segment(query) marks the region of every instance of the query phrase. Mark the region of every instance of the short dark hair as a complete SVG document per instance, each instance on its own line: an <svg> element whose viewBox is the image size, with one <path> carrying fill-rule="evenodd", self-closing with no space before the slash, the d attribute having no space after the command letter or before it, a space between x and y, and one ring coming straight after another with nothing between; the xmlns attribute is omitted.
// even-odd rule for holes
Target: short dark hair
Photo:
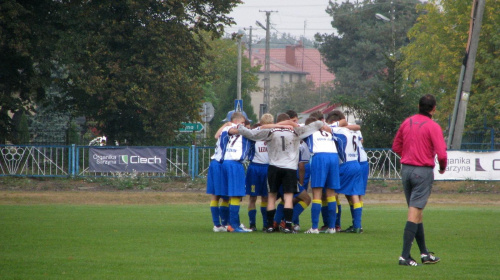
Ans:
<svg viewBox="0 0 500 280"><path fill-rule="evenodd" d="M314 117L310 117L306 119L305 124L306 125L307 125L318 120L318 119Z"/></svg>
<svg viewBox="0 0 500 280"><path fill-rule="evenodd" d="M318 110L313 112L309 115L309 117L313 117L317 119L318 120L323 120L324 118L324 116L322 112Z"/></svg>
<svg viewBox="0 0 500 280"><path fill-rule="evenodd" d="M293 110L288 110L285 112L290 118L291 119L297 117L298 119L298 114Z"/></svg>
<svg viewBox="0 0 500 280"><path fill-rule="evenodd" d="M290 116L288 114L284 113L280 114L277 117L277 118L276 122L278 123L282 121L289 120L290 120Z"/></svg>
<svg viewBox="0 0 500 280"><path fill-rule="evenodd" d="M339 110L334 110L330 112L327 117L327 122L330 123L335 121L339 121L340 120L345 119L345 115Z"/></svg>
<svg viewBox="0 0 500 280"><path fill-rule="evenodd" d="M422 114L427 114L433 110L436 105L436 100L434 96L430 94L425 94L427 95L422 96L419 101L419 113Z"/></svg>

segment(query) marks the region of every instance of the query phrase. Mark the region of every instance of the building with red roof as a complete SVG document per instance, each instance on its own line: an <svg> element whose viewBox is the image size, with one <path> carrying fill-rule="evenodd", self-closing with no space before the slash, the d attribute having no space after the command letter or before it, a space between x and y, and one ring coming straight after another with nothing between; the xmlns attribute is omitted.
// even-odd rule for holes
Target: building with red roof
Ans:
<svg viewBox="0 0 500 280"><path fill-rule="evenodd" d="M328 72L328 68L323 62L320 52L316 49L306 49L301 45L292 45L282 48L270 49L270 89L278 89L290 83L312 81L318 87L325 84L330 83L335 79L334 74ZM260 112L260 104L264 104L264 81L265 49L252 49L252 54L246 50L245 55L250 58L252 66L259 65L262 67L258 73L261 90L250 93L254 112Z"/></svg>

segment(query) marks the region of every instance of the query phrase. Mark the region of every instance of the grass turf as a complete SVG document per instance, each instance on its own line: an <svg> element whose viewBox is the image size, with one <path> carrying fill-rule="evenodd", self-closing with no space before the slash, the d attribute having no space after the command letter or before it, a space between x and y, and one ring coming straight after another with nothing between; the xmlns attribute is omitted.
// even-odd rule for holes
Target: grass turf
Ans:
<svg viewBox="0 0 500 280"><path fill-rule="evenodd" d="M498 253L500 246L498 237L500 208L493 206L429 205L424 214L427 246L443 259L439 264L417 267L403 267L396 264L401 250L403 229L406 218L405 205L365 205L363 216L364 234L309 235L301 233L294 235L256 233L213 233L208 203L183 205L0 205L0 279L263 279L333 279L497 279L500 271ZM310 213L308 208L301 217L303 231L310 227ZM350 214L345 204L342 221L344 227L350 226ZM242 221L247 223L246 207L242 206L240 213ZM416 259L419 254L416 242L411 252ZM261 216L258 212L258 224L262 225Z"/></svg>

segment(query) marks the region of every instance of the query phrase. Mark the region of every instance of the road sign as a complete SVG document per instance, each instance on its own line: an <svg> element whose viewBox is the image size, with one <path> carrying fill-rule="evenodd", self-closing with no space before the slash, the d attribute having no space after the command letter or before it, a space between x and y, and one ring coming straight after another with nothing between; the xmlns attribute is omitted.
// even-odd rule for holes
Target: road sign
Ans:
<svg viewBox="0 0 500 280"><path fill-rule="evenodd" d="M234 102L234 111L239 112L243 111L243 100L241 99L235 99Z"/></svg>
<svg viewBox="0 0 500 280"><path fill-rule="evenodd" d="M184 123L180 123L185 127L180 128L179 131L180 132L198 132L202 131L204 127L203 126L200 122L192 123L188 123L182 122Z"/></svg>
<svg viewBox="0 0 500 280"><path fill-rule="evenodd" d="M204 103L203 104L202 110L200 113L202 121L206 123L206 122L210 122L214 116L214 108L211 102L206 102Z"/></svg>

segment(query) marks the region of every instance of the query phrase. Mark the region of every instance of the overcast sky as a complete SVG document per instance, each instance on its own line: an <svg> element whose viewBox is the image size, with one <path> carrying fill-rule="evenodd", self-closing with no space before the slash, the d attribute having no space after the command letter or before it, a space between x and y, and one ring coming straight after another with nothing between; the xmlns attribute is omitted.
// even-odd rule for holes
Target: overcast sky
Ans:
<svg viewBox="0 0 500 280"><path fill-rule="evenodd" d="M297 37L305 35L306 38L313 39L315 33L332 33L331 18L325 11L328 4L328 0L243 0L244 3L236 7L230 15L235 20L237 24L226 28L226 32L230 34L244 28L248 30L251 25L253 29L252 34L256 40L265 38L265 31L255 24L256 20L260 22L265 26L266 22L266 13L261 11L277 11L271 13L270 20L272 28L271 33L279 32L279 34L284 33L289 33Z"/></svg>

